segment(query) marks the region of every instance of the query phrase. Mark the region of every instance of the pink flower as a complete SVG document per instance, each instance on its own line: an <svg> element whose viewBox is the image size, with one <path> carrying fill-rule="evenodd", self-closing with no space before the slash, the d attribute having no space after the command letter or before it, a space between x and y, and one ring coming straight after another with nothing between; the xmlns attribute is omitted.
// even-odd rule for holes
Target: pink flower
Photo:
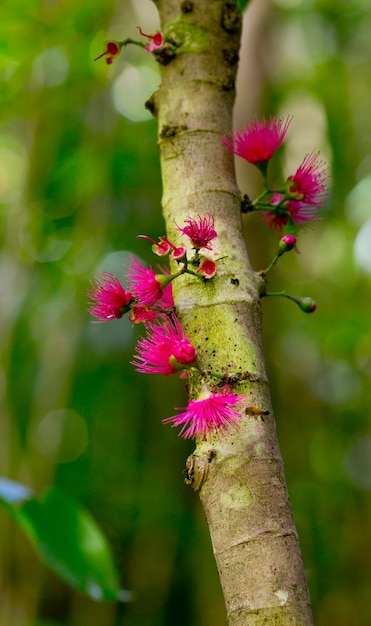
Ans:
<svg viewBox="0 0 371 626"><path fill-rule="evenodd" d="M92 301L87 310L101 321L108 321L116 318L120 318L129 310L133 297L131 293L123 288L118 278L113 274L106 272L100 278L96 278L96 284L91 282L92 288L86 293Z"/></svg>
<svg viewBox="0 0 371 626"><path fill-rule="evenodd" d="M156 306L157 306L163 309L170 309L174 307L174 300L172 290L172 283L170 283L164 288L162 298L156 302Z"/></svg>
<svg viewBox="0 0 371 626"><path fill-rule="evenodd" d="M300 227L311 221L316 221L320 219L316 214L317 212L317 208L308 206L299 201L293 201L287 200L281 208L267 212L261 211L262 216L265 223L271 230L281 233L289 222L289 218L296 226Z"/></svg>
<svg viewBox="0 0 371 626"><path fill-rule="evenodd" d="M137 353L134 357L132 363L140 373L171 375L183 369L196 361L196 350L185 335L181 325L174 314L169 318L163 316L161 323L148 323L146 337L139 339L136 349Z"/></svg>
<svg viewBox="0 0 371 626"><path fill-rule="evenodd" d="M326 178L326 171L324 162L318 160L318 153L311 153L305 157L302 163L293 176L288 177L287 181L288 187L287 195L291 198L285 201L285 195L281 193L274 193L272 200L272 211L262 212L261 213L265 222L271 229L281 232L289 222L293 223L298 227L304 226L309 222L321 219L317 214L318 208L322 206L326 195L326 188L324 183Z"/></svg>
<svg viewBox="0 0 371 626"><path fill-rule="evenodd" d="M145 49L148 52L152 52L156 49L162 46L164 42L164 38L161 32L159 31L156 32L152 35L143 33L140 26L137 26L138 29L141 35L151 40L150 41L150 42L146 44Z"/></svg>
<svg viewBox="0 0 371 626"><path fill-rule="evenodd" d="M106 63L108 64L112 64L113 60L120 54L122 45L120 45L120 43L116 41L108 41L104 44L106 45L106 50L100 55L93 60L95 61L105 56L106 56Z"/></svg>
<svg viewBox="0 0 371 626"><path fill-rule="evenodd" d="M169 283L169 277L161 274L157 274L151 267L147 268L143 265L134 257L132 257L130 265L127 267L128 271L128 283L134 297L140 304L150 305L154 304L163 297L165 288Z"/></svg>
<svg viewBox="0 0 371 626"><path fill-rule="evenodd" d="M192 438L201 435L204 440L208 433L222 431L220 430L228 431L232 425L233 428L239 424L240 418L238 411L245 403L245 396L232 393L226 388L219 393L211 393L205 384L196 400L189 400L188 405L182 413L163 420L164 423L171 423L173 427L182 426L179 435L185 438Z"/></svg>
<svg viewBox="0 0 371 626"><path fill-rule="evenodd" d="M176 228L190 239L194 248L198 250L202 248L211 249L210 242L217 237L217 233L214 228L215 217L211 214L206 214L202 217L197 214L197 219L189 218L185 220L186 226L182 228L178 227Z"/></svg>
<svg viewBox="0 0 371 626"><path fill-rule="evenodd" d="M239 130L227 137L222 138L222 143L233 153L253 164L257 165L268 162L275 152L281 145L285 137L293 117L282 118L280 121L275 116L267 120L263 119L260 121L256 118L252 120L250 124L246 126L245 130Z"/></svg>
<svg viewBox="0 0 371 626"><path fill-rule="evenodd" d="M326 178L326 171L324 162L319 160L319 153L314 152L305 156L301 165L293 176L288 177L289 186L289 190L293 198L293 202L299 202L303 206L311 207L313 213L313 207L321 207L324 201L326 193L326 188L324 183ZM303 218L304 222L314 217Z"/></svg>
<svg viewBox="0 0 371 626"><path fill-rule="evenodd" d="M133 323L145 323L149 321L153 321L157 316L157 311L149 309L146 305L137 304L132 307L129 316L129 320Z"/></svg>

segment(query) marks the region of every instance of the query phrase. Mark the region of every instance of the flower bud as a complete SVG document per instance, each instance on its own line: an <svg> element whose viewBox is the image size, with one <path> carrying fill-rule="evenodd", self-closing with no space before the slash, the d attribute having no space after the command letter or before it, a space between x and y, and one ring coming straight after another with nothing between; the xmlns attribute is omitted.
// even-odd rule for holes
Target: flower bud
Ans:
<svg viewBox="0 0 371 626"><path fill-rule="evenodd" d="M106 57L106 62L108 65L112 64L113 60L120 54L122 45L124 44L120 43L120 42L111 40L112 41L107 41L105 44L106 48L104 52L94 59L94 61L95 61L103 57Z"/></svg>
<svg viewBox="0 0 371 626"><path fill-rule="evenodd" d="M279 248L285 252L291 250L295 247L296 243L296 237L293 235L286 235L281 238L281 239L279 243Z"/></svg>
<svg viewBox="0 0 371 626"><path fill-rule="evenodd" d="M303 298L296 297L292 297L292 299L296 302L303 312L307 313L311 313L315 311L317 307L316 303L312 298L308 297L301 297Z"/></svg>

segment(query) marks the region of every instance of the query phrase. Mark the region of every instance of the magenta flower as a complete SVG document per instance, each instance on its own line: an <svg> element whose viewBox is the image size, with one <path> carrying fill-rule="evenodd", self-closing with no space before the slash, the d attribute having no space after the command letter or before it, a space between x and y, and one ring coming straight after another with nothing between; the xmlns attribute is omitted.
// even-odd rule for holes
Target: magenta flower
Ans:
<svg viewBox="0 0 371 626"><path fill-rule="evenodd" d="M137 352L132 363L140 373L171 375L180 371L196 361L196 350L184 333L180 323L174 314L169 318L163 316L160 323L148 323L146 337L139 339L136 348Z"/></svg>
<svg viewBox="0 0 371 626"><path fill-rule="evenodd" d="M159 315L154 309L150 309L145 305L136 304L132 307L129 316L128 316L130 321L135 324L140 323L145 323L149 321L153 321Z"/></svg>
<svg viewBox="0 0 371 626"><path fill-rule="evenodd" d="M324 183L327 176L324 162L319 160L319 153L314 152L305 156L301 165L293 176L288 177L290 195L292 193L293 202L298 202L307 207L321 207L324 201L326 193L326 188ZM308 217L306 221L314 217Z"/></svg>
<svg viewBox="0 0 371 626"><path fill-rule="evenodd" d="M156 302L156 306L161 308L164 309L170 309L174 307L174 300L172 290L172 283L170 283L164 288L162 298Z"/></svg>
<svg viewBox="0 0 371 626"><path fill-rule="evenodd" d="M139 304L152 305L154 304L163 297L165 288L169 284L171 277L156 273L151 267L147 268L134 257L132 257L130 265L127 267L128 271L128 283L135 299Z"/></svg>
<svg viewBox="0 0 371 626"><path fill-rule="evenodd" d="M308 222L322 219L317 215L318 208L322 206L326 195L325 181L326 177L326 171L324 162L318 160L318 153L311 153L305 157L302 163L294 175L287 178L288 190L287 194L290 198L285 201L285 195L281 193L274 193L272 200L272 211L265 212L261 212L265 222L271 229L281 232L290 221L299 227L305 226Z"/></svg>
<svg viewBox="0 0 371 626"><path fill-rule="evenodd" d="M137 26L138 29L141 35L151 40L146 44L145 49L148 52L152 52L156 49L162 46L164 42L164 38L162 33L159 31L155 32L153 35L147 34L145 34L142 30L140 26Z"/></svg>
<svg viewBox="0 0 371 626"><path fill-rule="evenodd" d="M273 155L281 145L285 137L293 117L283 118L279 120L275 116L267 120L263 119L260 121L256 118L252 120L250 124L246 126L245 130L239 130L227 137L222 138L222 143L233 153L255 165L263 164L270 160Z"/></svg>
<svg viewBox="0 0 371 626"><path fill-rule="evenodd" d="M206 214L202 217L198 214L196 219L189 218L184 221L188 225L182 228L178 227L176 228L190 239L194 248L198 250L202 248L211 249L210 242L217 237L217 233L214 228L215 217L211 214Z"/></svg>
<svg viewBox="0 0 371 626"><path fill-rule="evenodd" d="M131 293L123 288L118 278L113 273L105 272L101 278L95 278L96 283L91 282L92 288L86 293L92 302L89 306L88 311L102 322L111 320L116 318L120 318L129 310L133 297Z"/></svg>
<svg viewBox="0 0 371 626"><path fill-rule="evenodd" d="M311 221L315 221L321 219L316 215L317 211L317 208L308 206L299 201L293 201L287 200L278 210L266 211L261 211L261 214L265 223L272 231L276 231L282 233L284 229L291 220L298 228L304 226Z"/></svg>
<svg viewBox="0 0 371 626"><path fill-rule="evenodd" d="M185 438L192 438L201 435L204 440L209 432L229 431L230 427L234 427L239 424L240 418L238 411L245 403L245 396L232 393L226 388L219 393L211 393L204 384L200 393L196 400L189 400L188 405L182 413L163 420L164 423L171 423L173 427L182 426L179 435Z"/></svg>

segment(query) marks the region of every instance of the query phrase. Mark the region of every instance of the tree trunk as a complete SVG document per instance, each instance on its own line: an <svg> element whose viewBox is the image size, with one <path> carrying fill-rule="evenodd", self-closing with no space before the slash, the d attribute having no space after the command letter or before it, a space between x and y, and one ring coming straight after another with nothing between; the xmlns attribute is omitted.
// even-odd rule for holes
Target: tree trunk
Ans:
<svg viewBox="0 0 371 626"><path fill-rule="evenodd" d="M174 282L174 297L179 315L197 350L201 368L224 373L234 393L246 393L253 410L247 406L239 428L222 437L215 435L197 442L196 451L187 459L186 480L199 493L206 515L225 600L229 626L255 625L307 626L313 623L297 533L292 516L277 438L262 350L260 292L265 287L250 265L242 233L241 198L235 179L233 157L221 143L221 138L232 130L232 115L241 26L241 15L235 0L157 0L156 4L167 43L157 55L162 69L162 86L147 104L158 117L159 146L163 181L163 211L170 239L176 242L179 236L175 224L182 225L185 218L199 214L213 213L217 232L218 272L215 278L205 283L187 275ZM199 377L191 376L190 393L194 397L200 386Z"/></svg>

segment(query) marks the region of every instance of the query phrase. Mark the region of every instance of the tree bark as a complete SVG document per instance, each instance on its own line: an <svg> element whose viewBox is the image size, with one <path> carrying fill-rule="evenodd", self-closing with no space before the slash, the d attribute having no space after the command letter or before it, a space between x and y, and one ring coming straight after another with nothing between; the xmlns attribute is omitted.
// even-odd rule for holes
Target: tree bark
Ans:
<svg viewBox="0 0 371 626"><path fill-rule="evenodd" d="M182 225L185 218L206 213L214 214L217 233L218 272L215 278L205 283L185 275L173 283L177 311L197 350L201 368L225 373L234 392L247 394L248 402L256 408L243 411L240 427L222 437L214 435L197 442L196 451L187 459L186 480L199 493L206 516L226 604L229 626L285 625L308 626L313 623L297 533L293 521L273 416L262 347L260 293L264 286L250 265L242 233L241 198L235 179L233 157L221 143L221 138L232 130L232 110L235 94L235 79L240 41L241 15L235 0L158 0L156 3L167 42L158 55L162 73L161 89L150 99L149 106L158 118L158 133L163 185L163 211L169 238L176 243L180 236L175 224ZM200 387L199 377L191 375L190 392L194 398Z"/></svg>

